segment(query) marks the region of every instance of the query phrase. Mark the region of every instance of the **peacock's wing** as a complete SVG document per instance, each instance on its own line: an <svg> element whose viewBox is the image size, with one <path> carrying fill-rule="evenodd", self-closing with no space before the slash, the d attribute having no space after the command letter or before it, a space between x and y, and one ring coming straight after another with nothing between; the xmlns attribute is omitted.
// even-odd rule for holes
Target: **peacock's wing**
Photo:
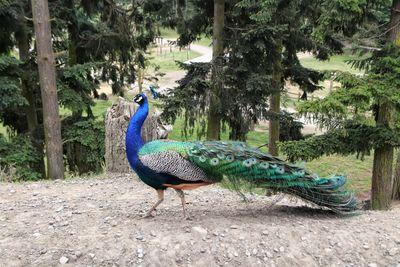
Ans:
<svg viewBox="0 0 400 267"><path fill-rule="evenodd" d="M188 160L187 156L187 152L194 143L187 142L165 141L158 140L145 144L139 152L139 159L142 163L144 165L157 173L167 174L185 181L192 182L200 181L205 182L214 182L214 180L207 176L205 172L195 164Z"/></svg>

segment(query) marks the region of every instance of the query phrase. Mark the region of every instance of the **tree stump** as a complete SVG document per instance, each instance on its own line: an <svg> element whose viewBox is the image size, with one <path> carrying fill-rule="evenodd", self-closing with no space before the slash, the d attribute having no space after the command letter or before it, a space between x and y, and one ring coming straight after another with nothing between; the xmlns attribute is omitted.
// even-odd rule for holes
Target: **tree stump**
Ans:
<svg viewBox="0 0 400 267"><path fill-rule="evenodd" d="M107 111L105 121L105 156L106 172L112 172L125 173L132 172L126 157L125 142L126 131L130 119L136 111L137 107L135 103L127 101L120 96L116 102ZM155 114L147 118L142 128L142 137L145 143L154 140L167 138L168 134L173 128L169 126L162 125L159 115Z"/></svg>

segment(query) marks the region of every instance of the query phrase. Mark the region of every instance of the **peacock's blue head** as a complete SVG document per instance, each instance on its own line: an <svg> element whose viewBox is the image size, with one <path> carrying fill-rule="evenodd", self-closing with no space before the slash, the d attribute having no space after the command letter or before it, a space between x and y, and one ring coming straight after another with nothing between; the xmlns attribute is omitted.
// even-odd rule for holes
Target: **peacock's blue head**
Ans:
<svg viewBox="0 0 400 267"><path fill-rule="evenodd" d="M140 105L145 104L143 103L147 102L147 96L146 98L145 94L141 93L139 94L138 94L133 98L134 102Z"/></svg>

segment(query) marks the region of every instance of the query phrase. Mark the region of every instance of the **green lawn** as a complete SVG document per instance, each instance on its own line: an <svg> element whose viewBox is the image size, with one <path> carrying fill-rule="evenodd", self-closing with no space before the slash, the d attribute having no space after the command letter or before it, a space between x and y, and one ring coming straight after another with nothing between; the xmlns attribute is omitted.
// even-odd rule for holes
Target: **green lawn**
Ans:
<svg viewBox="0 0 400 267"><path fill-rule="evenodd" d="M163 38L174 39L178 38L179 35L178 34L175 29L168 28L162 27L160 29L160 34Z"/></svg>
<svg viewBox="0 0 400 267"><path fill-rule="evenodd" d="M0 124L0 135L2 135L6 138L8 138L7 135L8 137L7 133L7 129L1 122Z"/></svg>
<svg viewBox="0 0 400 267"><path fill-rule="evenodd" d="M210 47L212 44L212 40L211 38L206 36L207 35L202 34L200 37L201 38L193 43L196 44L205 46Z"/></svg>
<svg viewBox="0 0 400 267"><path fill-rule="evenodd" d="M171 53L168 48L164 48L163 53L161 54L157 53L156 50L153 50L150 55L151 56L150 63L159 66L161 72L174 71L180 70L179 66L176 64L176 60L177 61L183 62L200 56L202 55L198 53L193 51L187 50L173 50Z"/></svg>
<svg viewBox="0 0 400 267"><path fill-rule="evenodd" d="M300 59L301 64L305 67L318 70L337 70L346 71L355 74L365 73L363 72L365 71L352 68L351 67L350 65L345 62L348 60L358 59L361 58L357 55L351 54L351 52L346 50L345 50L344 54L332 56L329 60L325 61L322 61L317 59L313 57L304 58Z"/></svg>
<svg viewBox="0 0 400 267"><path fill-rule="evenodd" d="M332 156L324 156L320 158L306 163L305 167L310 171L317 174L322 177L329 177L330 175L337 174L345 175L348 181L347 187L357 192L362 192L369 191L371 187L372 168L373 160L373 156L366 156L364 160L357 159L354 155L350 156L330 155Z"/></svg>

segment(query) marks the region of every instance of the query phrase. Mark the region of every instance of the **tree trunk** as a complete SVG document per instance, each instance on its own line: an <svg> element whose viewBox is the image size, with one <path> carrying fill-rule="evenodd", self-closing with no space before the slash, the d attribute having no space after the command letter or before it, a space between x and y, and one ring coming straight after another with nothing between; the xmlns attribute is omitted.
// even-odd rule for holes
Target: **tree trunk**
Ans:
<svg viewBox="0 0 400 267"><path fill-rule="evenodd" d="M220 105L221 105L220 100L221 94L223 87L223 59L224 53L223 36L224 20L224 16L225 0L214 0L214 11L213 34L213 53L212 68L211 81L210 104L208 116L207 135L207 140L216 140L220 139L221 118Z"/></svg>
<svg viewBox="0 0 400 267"><path fill-rule="evenodd" d="M393 199L395 199L400 200L400 149L399 149L396 156L397 158L395 167L394 171L393 180L394 181L393 186Z"/></svg>
<svg viewBox="0 0 400 267"><path fill-rule="evenodd" d="M132 102L127 101L120 96L116 103L113 104L112 107L107 110L105 121L106 132L105 133L105 155L106 171L111 172L126 173L131 172L131 167L130 167L126 157L125 146L125 137L130 118L132 117L136 110L136 105ZM159 116L149 116L146 120L142 128L142 137L145 143L157 139L165 139L173 127L162 125L159 121Z"/></svg>
<svg viewBox="0 0 400 267"><path fill-rule="evenodd" d="M282 60L281 56L282 50L282 40L278 40L274 51L273 70L272 77L274 85L278 91L272 94L270 98L270 111L276 114L280 113L280 96L282 84ZM269 124L269 136L268 149L270 154L276 156L279 154L278 148L277 144L279 140L279 119L270 119Z"/></svg>
<svg viewBox="0 0 400 267"><path fill-rule="evenodd" d="M400 0L393 0L391 14L391 18L389 28L389 41L393 43L397 46L400 47Z"/></svg>
<svg viewBox="0 0 400 267"><path fill-rule="evenodd" d="M393 162L394 150L393 146L389 145L384 145L383 147L375 149L374 153L373 170L372 178L371 199L371 205L372 209L377 210L386 210L390 208L391 201L392 197L392 188L393 184L392 179L392 166ZM377 120L377 125L382 125L386 127L390 127L393 115L393 107L388 103L383 103L379 105Z"/></svg>
<svg viewBox="0 0 400 267"><path fill-rule="evenodd" d="M381 210L386 210L390 208L393 190L392 172L394 151L393 145L386 145L374 151L374 155L373 172L371 194L371 205L372 209ZM393 0L390 23L389 24L388 41L400 47L400 4L400 0ZM386 127L391 127L391 122L392 124L394 110L390 103L386 102L382 102L378 108L377 125L382 125Z"/></svg>
<svg viewBox="0 0 400 267"><path fill-rule="evenodd" d="M64 177L63 154L62 147L61 130L56 83L56 77L54 57L52 47L51 28L48 4L48 0L32 0L32 9L38 56L37 58L38 64L43 110L43 117L46 147L47 165L48 177L51 179L60 179Z"/></svg>

